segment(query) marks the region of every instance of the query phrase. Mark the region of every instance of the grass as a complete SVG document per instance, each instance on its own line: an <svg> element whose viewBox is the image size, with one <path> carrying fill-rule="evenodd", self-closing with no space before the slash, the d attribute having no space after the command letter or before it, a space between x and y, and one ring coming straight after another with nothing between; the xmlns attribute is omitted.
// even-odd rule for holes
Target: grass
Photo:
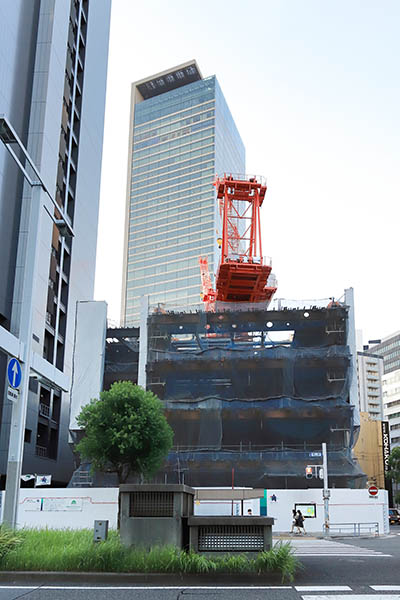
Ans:
<svg viewBox="0 0 400 600"><path fill-rule="evenodd" d="M149 551L125 547L121 544L118 532L110 531L107 542L93 543L93 530L80 530L24 529L16 532L0 527L0 570L23 571L61 571L147 573L153 572L162 573L252 573L256 574L277 573L281 575L282 581L293 581L295 573L301 566L289 543L280 543L270 551L261 553L254 559L235 554L213 558L191 552L186 552L173 547L155 547Z"/></svg>

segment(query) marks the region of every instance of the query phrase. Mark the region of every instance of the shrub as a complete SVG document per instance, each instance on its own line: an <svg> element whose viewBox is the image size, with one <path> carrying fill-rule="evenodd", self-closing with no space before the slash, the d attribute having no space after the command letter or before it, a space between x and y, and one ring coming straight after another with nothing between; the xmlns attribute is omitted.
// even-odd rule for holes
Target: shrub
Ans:
<svg viewBox="0 0 400 600"><path fill-rule="evenodd" d="M18 546L22 541L21 536L19 533L6 527L5 525L0 525L0 559L3 559L7 554Z"/></svg>
<svg viewBox="0 0 400 600"><path fill-rule="evenodd" d="M270 572L280 572L282 575L282 582L286 581L293 582L296 571L301 567L301 563L295 555L293 549L289 543L278 542L270 551L260 553L256 560L256 568L259 573Z"/></svg>

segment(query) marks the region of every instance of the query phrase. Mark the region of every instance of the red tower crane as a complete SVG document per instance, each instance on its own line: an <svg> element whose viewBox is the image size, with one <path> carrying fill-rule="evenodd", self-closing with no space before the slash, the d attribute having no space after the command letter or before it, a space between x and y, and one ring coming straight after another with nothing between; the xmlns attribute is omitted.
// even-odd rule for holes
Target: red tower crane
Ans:
<svg viewBox="0 0 400 600"><path fill-rule="evenodd" d="M277 288L267 285L272 266L266 263L262 253L260 213L260 208L263 202L267 188L264 184L258 182L256 177L237 178L232 175L225 175L221 178L216 178L214 184L216 188L222 222L221 256L216 279L216 290L213 289L209 272L207 258L199 258L202 286L203 299L210 307L215 301L232 302L269 302Z"/></svg>

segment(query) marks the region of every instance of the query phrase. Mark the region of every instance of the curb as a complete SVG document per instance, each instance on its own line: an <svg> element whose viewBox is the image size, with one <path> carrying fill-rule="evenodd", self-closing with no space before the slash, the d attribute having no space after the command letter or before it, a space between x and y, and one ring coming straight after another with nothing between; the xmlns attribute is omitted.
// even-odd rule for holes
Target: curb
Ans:
<svg viewBox="0 0 400 600"><path fill-rule="evenodd" d="M39 585L64 584L99 585L103 584L136 585L140 584L173 586L182 585L226 584L234 585L247 584L282 584L282 578L280 574L276 573L258 575L254 574L227 573L201 574L155 573L114 573L92 572L24 571L1 571L0 576L0 583L15 584L34 584Z"/></svg>

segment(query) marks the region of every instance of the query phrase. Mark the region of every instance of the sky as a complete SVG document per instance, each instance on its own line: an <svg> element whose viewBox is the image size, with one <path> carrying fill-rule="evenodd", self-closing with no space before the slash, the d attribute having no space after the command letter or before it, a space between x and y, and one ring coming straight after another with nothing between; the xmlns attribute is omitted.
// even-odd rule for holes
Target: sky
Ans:
<svg viewBox="0 0 400 600"><path fill-rule="evenodd" d="M120 321L130 95L130 83L195 58L204 77L216 74L245 146L247 173L265 175L269 189L262 210L263 254L271 256L278 281L277 297L289 299L340 298L345 288L354 287L356 328L362 329L364 343L399 330L400 150L400 2L396 0L201 0L145 0L112 0L112 6L96 275L95 299L107 301L109 319Z"/></svg>

